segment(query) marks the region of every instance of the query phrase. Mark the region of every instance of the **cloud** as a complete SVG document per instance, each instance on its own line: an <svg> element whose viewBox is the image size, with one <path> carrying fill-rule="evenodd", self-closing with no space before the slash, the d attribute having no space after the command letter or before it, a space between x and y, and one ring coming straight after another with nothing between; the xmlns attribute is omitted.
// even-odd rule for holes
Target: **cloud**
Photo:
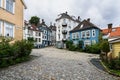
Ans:
<svg viewBox="0 0 120 80"><path fill-rule="evenodd" d="M80 16L81 16L82 19L91 18L91 21L96 25L100 26L100 28L108 27L107 26L108 23L113 23L115 27L116 26L120 24L120 14L119 16L120 12L119 7L120 7L119 2L120 4L120 0L88 0L90 1L86 0L63 0L65 1L61 0L25 0L26 3L28 8L29 9L25 10L25 19L29 20L31 16L35 16L33 15L40 17L40 19L45 19L45 20L48 25L50 22L55 22L55 18L56 19L58 14L68 11L69 14L72 15L77 16L75 17Z"/></svg>

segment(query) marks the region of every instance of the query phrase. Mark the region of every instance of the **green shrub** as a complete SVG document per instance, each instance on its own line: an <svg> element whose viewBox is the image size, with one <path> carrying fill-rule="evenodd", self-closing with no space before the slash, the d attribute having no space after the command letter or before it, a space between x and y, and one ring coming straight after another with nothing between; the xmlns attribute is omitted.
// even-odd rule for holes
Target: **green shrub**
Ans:
<svg viewBox="0 0 120 80"><path fill-rule="evenodd" d="M100 49L99 44L93 44L95 45L87 46L86 46L84 51L90 53L99 54L100 53Z"/></svg>
<svg viewBox="0 0 120 80"><path fill-rule="evenodd" d="M17 48L16 52L19 58L20 57L27 56L31 53L33 46L33 44L29 41L24 40L20 41L17 41L13 46Z"/></svg>
<svg viewBox="0 0 120 80"><path fill-rule="evenodd" d="M73 43L73 41L66 41L66 48L69 49L69 48Z"/></svg>
<svg viewBox="0 0 120 80"><path fill-rule="evenodd" d="M28 58L31 52L33 47L33 43L31 41L21 40L23 41L18 41L11 45L10 46L9 41L5 40L4 39L1 43L0 41L0 67L7 67L7 66L22 62L28 60Z"/></svg>
<svg viewBox="0 0 120 80"><path fill-rule="evenodd" d="M111 60L109 64L108 62L108 67L111 69L120 70L120 59L115 59L117 60Z"/></svg>
<svg viewBox="0 0 120 80"><path fill-rule="evenodd" d="M109 47L109 43L108 40L103 40L100 44L100 49L104 52L108 53L110 51Z"/></svg>
<svg viewBox="0 0 120 80"><path fill-rule="evenodd" d="M77 47L76 46L72 44L73 45L69 46L69 50L72 51L76 51L77 49Z"/></svg>

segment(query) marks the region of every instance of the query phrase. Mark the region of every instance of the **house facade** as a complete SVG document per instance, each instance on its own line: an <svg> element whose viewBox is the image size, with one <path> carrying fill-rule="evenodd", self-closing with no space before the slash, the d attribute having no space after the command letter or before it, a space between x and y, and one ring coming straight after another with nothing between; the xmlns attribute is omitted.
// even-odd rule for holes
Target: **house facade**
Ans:
<svg viewBox="0 0 120 80"><path fill-rule="evenodd" d="M37 28L37 26L33 25L30 24L25 21L25 26L23 32L23 39L30 40L28 39L33 38L35 42L34 43L35 48L41 48L42 46L42 31Z"/></svg>
<svg viewBox="0 0 120 80"><path fill-rule="evenodd" d="M53 26L51 23L50 28L52 30L52 34L51 38L52 42L52 46L55 46L56 44L56 28L55 23Z"/></svg>
<svg viewBox="0 0 120 80"><path fill-rule="evenodd" d="M113 40L109 41L110 45L110 49L112 53L112 57L113 59L116 58L114 59L118 58L116 59L120 58L120 37L117 38Z"/></svg>
<svg viewBox="0 0 120 80"><path fill-rule="evenodd" d="M43 22L38 25L39 30L41 30L43 32L42 35L43 33L42 38L42 47L50 46L52 44L51 35L52 37L52 32L50 28L45 24L44 20L41 21Z"/></svg>
<svg viewBox="0 0 120 80"><path fill-rule="evenodd" d="M69 31L70 31L76 27L80 22L80 18L79 16L77 20L74 16L67 15L69 14L67 12L65 13L60 14L58 18L56 20L56 46L59 48L64 48L64 45L65 41L70 39Z"/></svg>
<svg viewBox="0 0 120 80"><path fill-rule="evenodd" d="M70 40L74 42L73 43L76 45L80 42L78 41L83 41L82 49L83 47L83 49L88 45L90 45L95 44L99 42L99 39L100 29L96 26L90 22L90 19L86 19L88 20L84 20L77 26L72 30L70 32Z"/></svg>
<svg viewBox="0 0 120 80"><path fill-rule="evenodd" d="M102 29L103 39L108 39L108 41L110 44L110 51L112 55L111 57L114 58L120 58L120 26L116 27L113 27L112 24L108 24L108 28L106 29Z"/></svg>
<svg viewBox="0 0 120 80"><path fill-rule="evenodd" d="M22 40L23 38L23 33L24 19L23 21L24 17L24 9L26 9L26 6L23 0L0 0L0 36L10 37L12 38L16 41L17 40Z"/></svg>

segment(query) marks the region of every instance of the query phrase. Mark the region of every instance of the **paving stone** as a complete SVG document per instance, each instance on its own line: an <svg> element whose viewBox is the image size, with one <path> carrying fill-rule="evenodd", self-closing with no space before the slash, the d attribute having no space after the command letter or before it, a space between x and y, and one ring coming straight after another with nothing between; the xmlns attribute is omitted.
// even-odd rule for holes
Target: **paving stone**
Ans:
<svg viewBox="0 0 120 80"><path fill-rule="evenodd" d="M31 55L35 58L32 60L27 62L12 66L8 68L0 70L0 80L119 80L120 78L110 75L102 70L99 71L99 70L95 68L94 64L98 64L97 63L96 61L93 65L89 63L91 62L90 60L98 59L99 57L99 55L83 53L75 52L73 52L65 50L58 49L51 47L48 48L40 49L33 49L32 53Z"/></svg>

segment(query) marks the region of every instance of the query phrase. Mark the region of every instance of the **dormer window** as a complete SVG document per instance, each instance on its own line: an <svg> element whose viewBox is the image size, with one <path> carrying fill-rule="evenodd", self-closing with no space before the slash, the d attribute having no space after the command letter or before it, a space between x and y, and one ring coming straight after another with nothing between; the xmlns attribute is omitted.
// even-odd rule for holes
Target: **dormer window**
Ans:
<svg viewBox="0 0 120 80"><path fill-rule="evenodd" d="M83 28L83 24L79 27L82 28Z"/></svg>
<svg viewBox="0 0 120 80"><path fill-rule="evenodd" d="M112 29L112 32L116 31L116 29Z"/></svg>
<svg viewBox="0 0 120 80"><path fill-rule="evenodd" d="M6 6L6 10L12 13L14 13L14 0L4 0L6 1L6 5L4 6Z"/></svg>

